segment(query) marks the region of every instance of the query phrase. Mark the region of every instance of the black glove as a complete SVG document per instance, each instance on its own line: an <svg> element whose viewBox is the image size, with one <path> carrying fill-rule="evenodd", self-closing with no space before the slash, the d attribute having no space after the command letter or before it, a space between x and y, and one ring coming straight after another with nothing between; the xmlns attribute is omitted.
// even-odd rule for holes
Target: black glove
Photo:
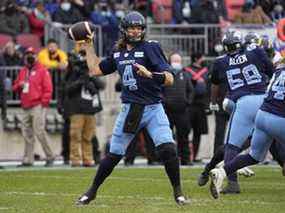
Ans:
<svg viewBox="0 0 285 213"><path fill-rule="evenodd" d="M85 86L86 90L88 90L92 96L96 94L98 92L97 88L96 88L94 83L91 81L90 81L86 83Z"/></svg>

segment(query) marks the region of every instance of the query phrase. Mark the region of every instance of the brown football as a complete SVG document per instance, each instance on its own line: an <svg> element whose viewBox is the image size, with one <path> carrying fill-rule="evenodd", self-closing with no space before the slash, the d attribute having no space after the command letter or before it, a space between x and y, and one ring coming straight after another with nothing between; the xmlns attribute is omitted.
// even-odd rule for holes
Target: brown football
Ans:
<svg viewBox="0 0 285 213"><path fill-rule="evenodd" d="M91 36L95 29L95 26L92 24L86 21L82 21L84 22L79 22L72 25L68 30L68 35L69 39L79 42L77 41L84 41L89 39L91 38L87 36Z"/></svg>

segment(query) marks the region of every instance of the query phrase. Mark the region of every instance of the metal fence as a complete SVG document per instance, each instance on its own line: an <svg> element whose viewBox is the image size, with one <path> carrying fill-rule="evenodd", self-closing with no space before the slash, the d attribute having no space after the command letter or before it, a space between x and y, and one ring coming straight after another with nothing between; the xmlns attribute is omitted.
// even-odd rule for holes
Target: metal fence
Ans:
<svg viewBox="0 0 285 213"><path fill-rule="evenodd" d="M173 24L169 25L161 24L154 24L148 25L147 32L147 38L151 40L156 40L160 42L162 46L165 51L176 51L180 52L183 56L187 56L191 55L191 53L195 52L199 52L210 56L214 55L214 45L221 40L221 29L219 25L215 24L197 24L177 25Z"/></svg>
<svg viewBox="0 0 285 213"><path fill-rule="evenodd" d="M21 68L22 67L15 66L12 66L8 67L0 67L0 72L4 72L6 77L5 79L5 83L7 94L7 104L10 106L19 106L20 102L18 93L13 92L12 89L12 84L15 80ZM99 77L102 78L106 81L106 88L101 93L100 92L103 103L118 103L119 101L119 94L115 92L115 84L117 80L119 77L116 75L107 75L109 76ZM51 78L52 76L53 88L53 92L51 104L55 105L57 101L58 95L58 89L61 83L63 76L63 75L62 71L56 70L50 70Z"/></svg>

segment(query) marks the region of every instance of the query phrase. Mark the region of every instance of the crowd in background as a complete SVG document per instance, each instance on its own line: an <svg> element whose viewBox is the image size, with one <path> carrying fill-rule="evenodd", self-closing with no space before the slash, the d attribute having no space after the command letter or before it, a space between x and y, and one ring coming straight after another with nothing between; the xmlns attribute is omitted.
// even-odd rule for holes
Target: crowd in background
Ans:
<svg viewBox="0 0 285 213"><path fill-rule="evenodd" d="M284 10L285 6L284 1L276 0L266 0L262 1L256 0L241 0L239 5L231 5L230 1L204 0L199 1L195 0L178 0L174 1L170 0L109 0L6 0L0 2L0 34L5 34L15 38L21 34L33 34L38 37L41 45L43 45L44 39L44 27L47 23L51 23L55 26L61 27L65 25L69 25L79 21L88 20L93 23L102 26L104 55L108 54L112 46L117 39L119 34L119 20L130 10L136 10L142 13L147 19L147 23L162 24L219 24L223 26L233 23L250 24L266 24L275 23L285 16ZM230 8L239 8L234 11Z"/></svg>
<svg viewBox="0 0 285 213"><path fill-rule="evenodd" d="M28 33L36 35L40 43L40 48L34 47L33 54L37 54L37 62L51 72L64 72L69 69L77 70L82 62L80 57L85 56L80 53L67 53L58 47L57 41L50 39L44 45L44 26L48 22L56 26L68 25L83 20L88 20L97 25L101 25L103 33L104 54L108 53L119 35L119 22L126 12L133 9L142 12L147 18L148 23L190 24L194 23L205 24L211 23L224 25L229 23L254 24L271 24L284 17L285 1L267 0L262 1L246 0L241 8L241 12L230 18L227 13L226 1L208 0L183 0L171 1L123 0L119 1L95 0L18 0L14 1L8 0L0 2L0 34L5 34L13 37L2 48L0 59L0 66L27 66L27 47L22 46L18 43L17 36ZM210 68L205 62L203 53L191 53L191 63L186 68L182 66L182 56L178 53L174 53L169 58L169 62L177 71L176 84L171 88L165 89L165 108L177 141L179 155L182 165L189 165L193 162L198 161L197 155L202 134L208 134L207 112L209 101L209 88L208 79L210 72ZM81 93L82 84L88 85L86 99L92 102L95 93L104 88L104 83L86 77L86 73L76 73L78 74L60 76L63 85L53 85L54 89L59 89L60 93L58 101L58 111L64 119L62 139L63 145L63 159L65 163L74 166L81 166L81 160L84 166L92 166L94 162L99 163L100 157L98 147L98 140L94 134L96 124L94 119L94 114L102 110L101 102L96 108L85 108L86 116L78 116L79 112L83 112L81 107L77 108L82 102L75 94ZM153 152L153 147L147 145L151 143L147 132L143 131L135 140L127 153L125 165L133 165L138 143L139 150L148 157L150 165L157 161ZM47 146L49 140L43 138L47 156L46 166L52 165L54 156ZM28 158L24 158L22 165L29 166L33 165L32 147L24 151ZM216 122L225 126L229 116L224 112L216 112ZM224 127L221 127L216 133L215 143L217 147L224 141ZM6 78L2 86L5 84L7 90L12 89L10 80ZM91 126L83 133L77 130L84 130L84 122ZM4 96L0 92L0 103L6 103ZM81 159L78 151L81 145L83 155ZM192 130L193 138L189 141L188 137ZM51 75L52 84L58 81ZM6 117L6 112L2 109L2 117ZM26 144L35 143L26 139ZM182 106L183 116L179 118ZM42 128L38 133L45 134ZM146 143L145 148L139 144ZM78 104L70 104L78 101ZM185 122L190 126L184 126ZM162 5L157 4L162 1Z"/></svg>

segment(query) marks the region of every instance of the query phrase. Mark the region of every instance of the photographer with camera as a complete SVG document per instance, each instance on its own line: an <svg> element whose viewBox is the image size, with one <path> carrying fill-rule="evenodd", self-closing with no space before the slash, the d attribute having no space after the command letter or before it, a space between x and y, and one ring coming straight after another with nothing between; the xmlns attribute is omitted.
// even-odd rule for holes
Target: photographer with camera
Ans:
<svg viewBox="0 0 285 213"><path fill-rule="evenodd" d="M102 111L102 104L100 99L99 90L104 89L105 83L101 80L97 78L89 76L89 70L86 61L86 55L84 51L79 51L75 46L75 52L69 55L69 63L64 81L64 93L66 94L65 103L65 115L70 118L70 156L71 166L81 166L81 160L84 167L89 167L94 165L91 140L94 135L96 125L95 120L95 113ZM82 156L80 156L80 147L81 149Z"/></svg>

